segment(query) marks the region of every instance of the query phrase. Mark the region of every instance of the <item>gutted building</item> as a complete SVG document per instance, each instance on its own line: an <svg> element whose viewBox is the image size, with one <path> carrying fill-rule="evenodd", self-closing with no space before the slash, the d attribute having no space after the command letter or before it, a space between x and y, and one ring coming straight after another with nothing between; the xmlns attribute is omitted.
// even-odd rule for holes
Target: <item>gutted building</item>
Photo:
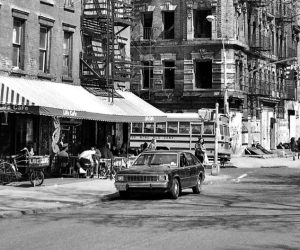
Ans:
<svg viewBox="0 0 300 250"><path fill-rule="evenodd" d="M232 146L234 153L240 153L243 145L248 145L254 141L260 143L267 148L273 149L279 141L285 142L296 133L297 127L298 102L296 90L297 80L290 76L294 74L296 51L299 39L299 27L296 23L297 9L297 1L231 0L227 1L215 0L174 0L170 1L148 0L135 0L133 6L133 14L135 18L135 24L132 29L131 51L133 64L133 74L131 84L131 89L144 99L165 112L187 112L196 111L201 108L214 108L217 101L220 105L220 111L230 114L231 126Z"/></svg>

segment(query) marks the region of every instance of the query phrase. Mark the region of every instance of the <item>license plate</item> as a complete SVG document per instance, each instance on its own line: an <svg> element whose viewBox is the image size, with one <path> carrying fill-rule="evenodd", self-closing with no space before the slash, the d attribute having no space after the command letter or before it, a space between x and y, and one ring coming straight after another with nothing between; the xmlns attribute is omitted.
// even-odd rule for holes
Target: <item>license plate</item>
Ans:
<svg viewBox="0 0 300 250"><path fill-rule="evenodd" d="M118 190L121 191L126 191L127 189L127 185L125 184L121 184L120 186L119 184Z"/></svg>

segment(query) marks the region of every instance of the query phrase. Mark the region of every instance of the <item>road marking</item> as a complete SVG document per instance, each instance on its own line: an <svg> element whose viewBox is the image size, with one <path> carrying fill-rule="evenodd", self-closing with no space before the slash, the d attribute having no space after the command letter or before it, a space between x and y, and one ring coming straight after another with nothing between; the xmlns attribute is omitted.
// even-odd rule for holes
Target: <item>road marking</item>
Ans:
<svg viewBox="0 0 300 250"><path fill-rule="evenodd" d="M240 176L236 179L241 179L247 176L247 174L244 174Z"/></svg>
<svg viewBox="0 0 300 250"><path fill-rule="evenodd" d="M244 174L240 176L235 179L232 180L235 182L240 182L240 180L248 175L249 174Z"/></svg>

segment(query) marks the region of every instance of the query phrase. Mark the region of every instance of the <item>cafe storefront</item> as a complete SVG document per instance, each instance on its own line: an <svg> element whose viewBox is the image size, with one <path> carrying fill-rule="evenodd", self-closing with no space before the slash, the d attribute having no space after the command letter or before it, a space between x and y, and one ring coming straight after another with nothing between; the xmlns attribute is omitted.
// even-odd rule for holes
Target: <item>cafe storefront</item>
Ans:
<svg viewBox="0 0 300 250"><path fill-rule="evenodd" d="M75 155L92 146L100 147L106 143L118 146L128 142L128 127L130 122L157 121L165 121L166 117L164 113L144 101L130 92L119 90L114 91L113 96L109 93L99 89L86 89L80 86L54 82L13 77L0 76L0 157L18 153L20 149L26 146L32 146L36 154L43 155L50 155L57 152L57 144L60 143L63 136L63 143L69 144L69 153Z"/></svg>

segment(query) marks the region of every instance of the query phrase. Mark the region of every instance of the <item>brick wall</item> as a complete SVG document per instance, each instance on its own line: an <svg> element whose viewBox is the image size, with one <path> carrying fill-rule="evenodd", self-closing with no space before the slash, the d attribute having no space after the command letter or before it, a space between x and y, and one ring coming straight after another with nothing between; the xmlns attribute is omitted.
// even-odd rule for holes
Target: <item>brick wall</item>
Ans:
<svg viewBox="0 0 300 250"><path fill-rule="evenodd" d="M34 78L38 76L59 82L63 81L62 73L63 53L63 42L64 30L73 32L72 78L67 81L74 84L80 84L79 79L79 53L81 49L80 24L81 6L79 1L75 1L73 8L64 8L64 0L57 0L53 1L45 0L42 1L32 0L23 1L13 0L2 1L2 5L0 9L0 71L11 72L12 66L12 45L13 11L27 16L25 23L25 50L24 71L18 71L18 72ZM50 63L50 74L42 74L39 70L39 50L40 22L41 18L50 24L52 23L51 34ZM47 4L47 2L52 2L55 4Z"/></svg>

